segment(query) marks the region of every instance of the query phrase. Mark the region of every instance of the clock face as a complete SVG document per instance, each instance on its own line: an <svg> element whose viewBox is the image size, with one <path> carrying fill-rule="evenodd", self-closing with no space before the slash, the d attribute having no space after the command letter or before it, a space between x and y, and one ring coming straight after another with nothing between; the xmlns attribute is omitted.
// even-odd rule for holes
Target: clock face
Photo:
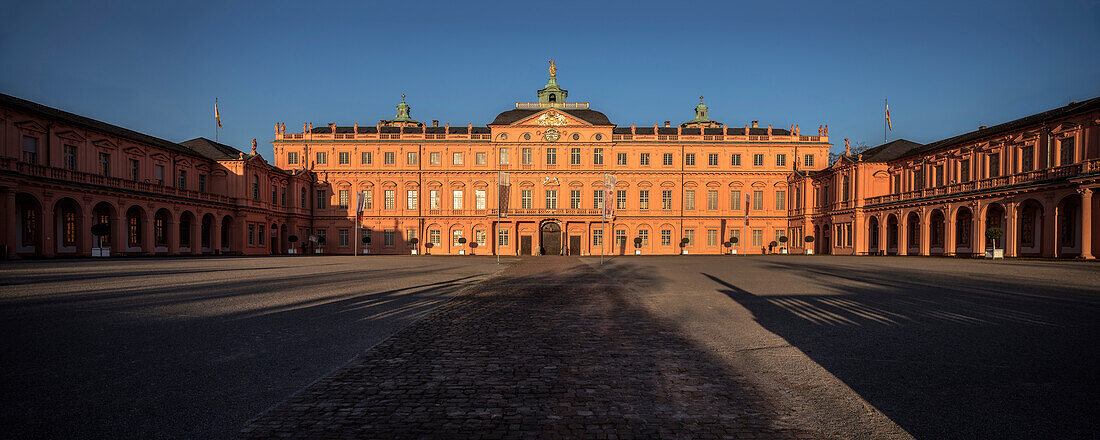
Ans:
<svg viewBox="0 0 1100 440"><path fill-rule="evenodd" d="M551 128L544 132L544 139L551 142L557 141L560 137L560 133L557 129Z"/></svg>

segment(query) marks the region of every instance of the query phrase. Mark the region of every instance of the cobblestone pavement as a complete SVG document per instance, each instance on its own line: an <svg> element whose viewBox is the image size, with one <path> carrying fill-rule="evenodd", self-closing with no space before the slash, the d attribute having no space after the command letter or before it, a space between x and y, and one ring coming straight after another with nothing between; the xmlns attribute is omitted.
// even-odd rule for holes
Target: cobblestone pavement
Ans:
<svg viewBox="0 0 1100 440"><path fill-rule="evenodd" d="M651 438L819 438L796 419L774 390L757 386L679 334L674 323L653 317L613 282L573 257L542 257L523 261L438 309L252 421L240 432L243 438L549 438L576 437L610 439Z"/></svg>

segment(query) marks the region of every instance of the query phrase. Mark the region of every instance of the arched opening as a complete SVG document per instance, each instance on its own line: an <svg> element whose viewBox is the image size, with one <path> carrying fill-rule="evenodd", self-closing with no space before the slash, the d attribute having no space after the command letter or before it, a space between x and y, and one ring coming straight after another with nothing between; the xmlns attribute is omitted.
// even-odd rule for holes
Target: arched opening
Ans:
<svg viewBox="0 0 1100 440"><path fill-rule="evenodd" d="M41 241L41 218L42 214L41 210L41 206L36 198L29 194L21 193L16 195L16 203L18 214L20 232L17 237L16 250L17 254L36 256L41 254L42 250Z"/></svg>
<svg viewBox="0 0 1100 440"><path fill-rule="evenodd" d="M1005 230L1006 220L1005 210L1003 206L999 204L991 204L986 210L984 226L984 230L980 231L975 231L985 237L989 230L995 228L1001 230L1001 238L993 240L986 237L984 251L991 251L994 249L1004 249L1005 238L1008 232Z"/></svg>
<svg viewBox="0 0 1100 440"><path fill-rule="evenodd" d="M929 223L929 236L930 244L929 253L941 255L945 252L945 234L946 230L945 225L946 223L944 214L942 210L937 209L930 212Z"/></svg>
<svg viewBox="0 0 1100 440"><path fill-rule="evenodd" d="M279 237L280 246L282 251L289 249L288 234L288 228L286 224L282 224L280 228Z"/></svg>
<svg viewBox="0 0 1100 440"><path fill-rule="evenodd" d="M280 252L280 248L281 244L279 238L279 230L277 224L273 223L270 228L270 254L274 255L278 255Z"/></svg>
<svg viewBox="0 0 1100 440"><path fill-rule="evenodd" d="M215 220L213 215L208 213L203 216L201 225L200 238L201 252L205 254L212 252L212 247L213 229Z"/></svg>
<svg viewBox="0 0 1100 440"><path fill-rule="evenodd" d="M127 210L126 219L127 236L126 239L127 252L142 252L143 240L146 237L143 237L144 211L140 207L135 205Z"/></svg>
<svg viewBox="0 0 1100 440"><path fill-rule="evenodd" d="M153 237L154 251L162 253L168 252L168 225L170 221L170 214L168 210L162 208L155 213L153 221Z"/></svg>
<svg viewBox="0 0 1100 440"><path fill-rule="evenodd" d="M99 231L106 234L98 235L93 234L93 256L102 256L109 255L114 243L113 239L116 233L115 228L117 224L116 216L114 208L110 203L104 202L100 202L93 207L92 216L92 223L94 228L97 225L105 225L98 227Z"/></svg>
<svg viewBox="0 0 1100 440"><path fill-rule="evenodd" d="M56 251L60 254L74 254L79 252L83 235L81 210L77 202L70 198L63 198L56 203L54 210L56 238Z"/></svg>
<svg viewBox="0 0 1100 440"><path fill-rule="evenodd" d="M1042 245L1044 239L1042 231L1043 218L1044 214L1042 204L1034 199L1029 199L1021 203L1017 211L1017 232L1018 254L1021 256L1041 256L1043 247Z"/></svg>
<svg viewBox="0 0 1100 440"><path fill-rule="evenodd" d="M898 255L899 231L899 224L897 216L891 213L887 218L887 230L886 235L887 237L886 250L888 254L894 255Z"/></svg>
<svg viewBox="0 0 1100 440"><path fill-rule="evenodd" d="M973 233L972 229L973 221L973 215L969 208L965 207L960 207L957 213L954 227L955 233L955 255L964 255L974 253Z"/></svg>
<svg viewBox="0 0 1100 440"><path fill-rule="evenodd" d="M819 238L821 237L820 231L820 227L817 225L815 225L813 231L813 236L815 240L813 244L815 254L821 254L821 242Z"/></svg>
<svg viewBox="0 0 1100 440"><path fill-rule="evenodd" d="M1081 196L1077 194L1073 194L1062 199L1059 204L1057 210L1057 245L1059 252L1058 256L1071 257L1080 256L1082 249L1081 244L1082 212L1081 207L1082 201Z"/></svg>
<svg viewBox="0 0 1100 440"><path fill-rule="evenodd" d="M541 253L544 255L560 255L562 251L562 240L561 227L555 222L547 222L542 225L540 240Z"/></svg>
<svg viewBox="0 0 1100 440"><path fill-rule="evenodd" d="M880 254L879 235L879 222L877 216L871 216L868 221L868 251L872 254Z"/></svg>
<svg viewBox="0 0 1100 440"><path fill-rule="evenodd" d="M189 211L184 211L180 216L178 232L179 253L191 253L193 244L191 240L194 221L194 215Z"/></svg>
<svg viewBox="0 0 1100 440"><path fill-rule="evenodd" d="M906 244L907 254L912 255L920 255L920 241L921 237L920 216L915 212L911 212L908 216L906 222L908 236Z"/></svg>
<svg viewBox="0 0 1100 440"><path fill-rule="evenodd" d="M822 224L820 241L821 241L820 247L821 247L819 254L831 254L831 244L832 246L831 237L831 225L827 224L823 225Z"/></svg>
<svg viewBox="0 0 1100 440"><path fill-rule="evenodd" d="M232 251L233 247L232 239L233 235L233 217L227 215L222 218L220 239L221 247L220 252L224 253Z"/></svg>
<svg viewBox="0 0 1100 440"><path fill-rule="evenodd" d="M548 102L556 102L556 94L554 93L550 93L548 97Z"/></svg>

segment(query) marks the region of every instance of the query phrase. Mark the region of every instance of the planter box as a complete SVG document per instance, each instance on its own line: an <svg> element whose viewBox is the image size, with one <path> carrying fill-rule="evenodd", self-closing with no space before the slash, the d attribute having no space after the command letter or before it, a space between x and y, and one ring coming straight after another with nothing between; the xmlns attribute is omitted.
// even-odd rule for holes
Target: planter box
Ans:
<svg viewBox="0 0 1100 440"><path fill-rule="evenodd" d="M686 250L682 250L682 255L686 255L689 254L689 251L685 249Z"/></svg>
<svg viewBox="0 0 1100 440"><path fill-rule="evenodd" d="M297 254L297 249L289 249L288 248L287 253L292 255L294 254Z"/></svg>
<svg viewBox="0 0 1100 440"><path fill-rule="evenodd" d="M412 250L411 251L411 255L417 255L418 251L414 249Z"/></svg>
<svg viewBox="0 0 1100 440"><path fill-rule="evenodd" d="M779 253L782 254L788 254L788 250L785 248L781 248Z"/></svg>
<svg viewBox="0 0 1100 440"><path fill-rule="evenodd" d="M731 255L735 255L737 254L737 250L735 249L731 249L730 252Z"/></svg>
<svg viewBox="0 0 1100 440"><path fill-rule="evenodd" d="M804 252L805 255L813 255L813 250L811 249L806 249Z"/></svg>
<svg viewBox="0 0 1100 440"><path fill-rule="evenodd" d="M460 250L459 253L459 255L465 255L465 250Z"/></svg>
<svg viewBox="0 0 1100 440"><path fill-rule="evenodd" d="M323 254L323 249L315 249L314 253L317 254Z"/></svg>
<svg viewBox="0 0 1100 440"><path fill-rule="evenodd" d="M639 250L635 250L634 253L634 255L641 255L641 251Z"/></svg>
<svg viewBox="0 0 1100 440"><path fill-rule="evenodd" d="M109 257L111 248L107 247L92 247L91 250L91 257Z"/></svg>
<svg viewBox="0 0 1100 440"><path fill-rule="evenodd" d="M992 258L995 259L1004 259L1004 250L1002 249L994 249L992 253Z"/></svg>

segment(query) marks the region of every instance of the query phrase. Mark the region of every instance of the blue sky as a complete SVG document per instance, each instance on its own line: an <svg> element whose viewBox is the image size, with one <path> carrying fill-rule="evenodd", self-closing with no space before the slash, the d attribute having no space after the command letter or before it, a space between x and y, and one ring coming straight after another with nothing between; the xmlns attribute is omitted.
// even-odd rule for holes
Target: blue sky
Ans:
<svg viewBox="0 0 1100 440"><path fill-rule="evenodd" d="M883 142L883 99L889 97L894 128L889 137L929 142L1100 95L1100 0L1016 2L644 2L375 2L251 4L240 2L5 2L5 23L0 32L0 91L173 141L214 136L213 101L218 97L223 120L222 141L244 150L254 137L269 160L275 122L297 131L303 123L371 124L393 116L402 93L406 93L416 120L483 125L518 101L532 100L546 81L547 58L557 61L559 81L573 101L589 101L618 125L687 121L700 95L705 95L711 118L738 127L752 120L782 128L798 122L806 133L828 123L835 149L843 149L843 137L874 146Z"/></svg>

